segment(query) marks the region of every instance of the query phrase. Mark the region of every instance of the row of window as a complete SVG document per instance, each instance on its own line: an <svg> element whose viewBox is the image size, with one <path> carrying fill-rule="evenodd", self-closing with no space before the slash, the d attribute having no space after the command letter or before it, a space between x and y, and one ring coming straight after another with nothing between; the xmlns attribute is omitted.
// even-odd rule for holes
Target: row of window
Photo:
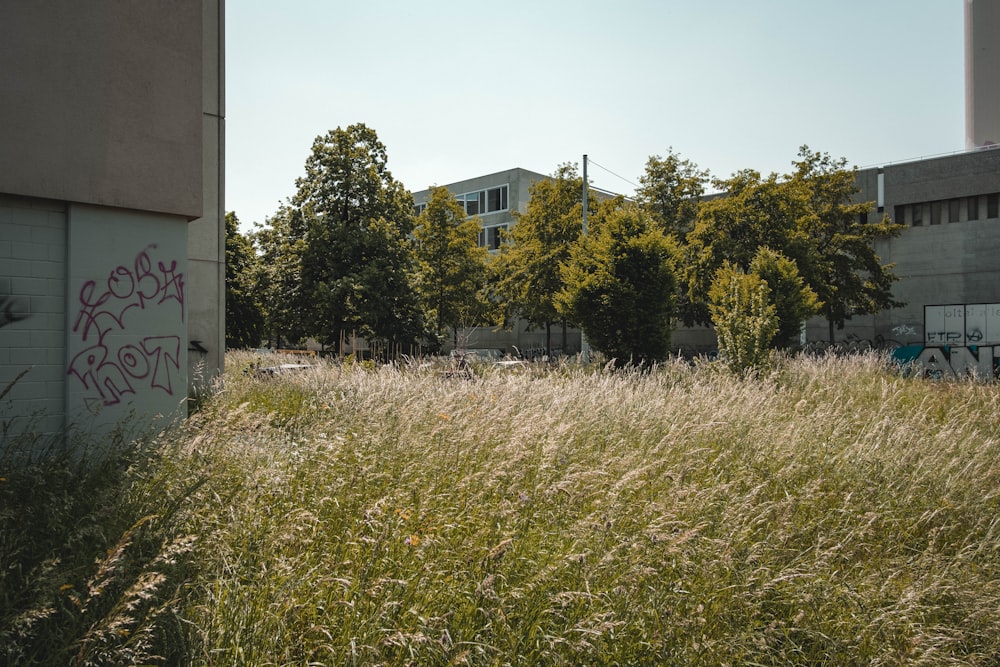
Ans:
<svg viewBox="0 0 1000 667"><path fill-rule="evenodd" d="M471 216L504 211L508 210L508 184L497 187L455 195L455 198L465 211L466 216ZM426 203L415 204L414 210L416 215L420 215L426 208Z"/></svg>
<svg viewBox="0 0 1000 667"><path fill-rule="evenodd" d="M937 225L939 224L1000 218L1000 193L965 197L895 206L894 222L911 226Z"/></svg>

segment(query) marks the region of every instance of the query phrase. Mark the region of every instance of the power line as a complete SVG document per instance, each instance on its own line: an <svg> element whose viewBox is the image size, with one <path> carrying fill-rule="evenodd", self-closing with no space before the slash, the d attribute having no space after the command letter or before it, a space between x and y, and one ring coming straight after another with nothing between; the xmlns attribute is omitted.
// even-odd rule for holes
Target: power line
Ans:
<svg viewBox="0 0 1000 667"><path fill-rule="evenodd" d="M638 189L640 186L616 173L605 167L597 163L591 158L588 157L589 164L596 166L608 173L631 185L631 186Z"/></svg>

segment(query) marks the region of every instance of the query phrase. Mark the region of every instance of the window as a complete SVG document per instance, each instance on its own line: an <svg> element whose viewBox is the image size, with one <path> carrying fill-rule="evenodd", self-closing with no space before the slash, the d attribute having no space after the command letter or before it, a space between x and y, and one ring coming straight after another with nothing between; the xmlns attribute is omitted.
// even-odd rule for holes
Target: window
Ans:
<svg viewBox="0 0 1000 667"><path fill-rule="evenodd" d="M487 212L505 211L508 207L508 186L504 185L487 191Z"/></svg>
<svg viewBox="0 0 1000 667"><path fill-rule="evenodd" d="M911 206L912 216L912 220L911 222L912 226L923 226L923 211L924 205L920 204L915 204Z"/></svg>
<svg viewBox="0 0 1000 667"><path fill-rule="evenodd" d="M456 199L463 207L467 216L479 215L508 210L508 184L486 190L456 195Z"/></svg>
<svg viewBox="0 0 1000 667"><path fill-rule="evenodd" d="M907 224L906 215L906 211L907 207L903 205L896 205L894 209L894 222L897 224Z"/></svg>
<svg viewBox="0 0 1000 667"><path fill-rule="evenodd" d="M488 240L489 244L488 247L492 250L498 250L501 244L503 235L507 229L507 225L501 225L488 228L489 236Z"/></svg>
<svg viewBox="0 0 1000 667"><path fill-rule="evenodd" d="M952 199L948 201L948 220L952 223L960 221L960 209L961 199Z"/></svg>
<svg viewBox="0 0 1000 667"><path fill-rule="evenodd" d="M858 223L862 225L868 224L869 216L869 212L862 212L858 214Z"/></svg>
<svg viewBox="0 0 1000 667"><path fill-rule="evenodd" d="M458 195L456 198L464 207L467 216L471 216L478 215L484 207L480 205L484 194L481 190L481 192L467 193L468 194Z"/></svg>
<svg viewBox="0 0 1000 667"><path fill-rule="evenodd" d="M414 206L414 215L419 216L427 207L427 203L421 203Z"/></svg>
<svg viewBox="0 0 1000 667"><path fill-rule="evenodd" d="M967 201L968 213L967 220L979 220L979 204L978 197L974 196L969 197Z"/></svg>
<svg viewBox="0 0 1000 667"><path fill-rule="evenodd" d="M930 203L930 225L939 225L942 221L942 216L943 202L939 201L935 201Z"/></svg>
<svg viewBox="0 0 1000 667"><path fill-rule="evenodd" d="M490 250L498 250L503 240L503 235L509 227L505 224L482 228L479 233L479 245L487 247Z"/></svg>
<svg viewBox="0 0 1000 667"><path fill-rule="evenodd" d="M996 193L987 195L987 218L993 219L1000 217L1000 195Z"/></svg>

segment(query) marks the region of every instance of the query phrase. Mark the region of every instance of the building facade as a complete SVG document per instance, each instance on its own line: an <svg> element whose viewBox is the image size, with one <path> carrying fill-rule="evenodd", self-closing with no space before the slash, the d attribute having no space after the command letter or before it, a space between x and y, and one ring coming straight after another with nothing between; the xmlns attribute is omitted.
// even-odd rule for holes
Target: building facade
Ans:
<svg viewBox="0 0 1000 667"><path fill-rule="evenodd" d="M551 176L519 168L506 170L445 185L465 209L468 216L477 216L481 226L479 245L495 252L499 250L502 234L516 223L515 213L526 213L532 184L542 180L551 180ZM509 329L482 327L467 329L459 334L459 345L468 349L480 349L535 358L547 354L546 332L519 320ZM552 330L552 352L556 354L577 354L581 349L581 331L575 328ZM430 197L431 191L427 189L413 193L416 214L421 213ZM611 194L591 189L594 196L602 197ZM451 341L447 342L446 349L451 346Z"/></svg>
<svg viewBox="0 0 1000 667"><path fill-rule="evenodd" d="M222 369L224 350L224 273L223 158L224 126L224 0L191 0L142 2L40 0L32 3L0 3L0 184L0 421L4 432L52 435L101 432L128 417L142 424L186 414L186 399L199 379L206 381Z"/></svg>
<svg viewBox="0 0 1000 667"><path fill-rule="evenodd" d="M906 228L898 237L878 242L876 248L883 262L892 263L899 280L893 287L894 296L906 305L869 317L859 317L847 323L846 332L862 339L889 340L902 345L934 343L932 332L925 330L925 312L928 307L946 305L987 304L1000 303L1000 148L985 147L956 154L860 170L857 176L858 200L875 202L871 216L886 215ZM810 339L823 339L818 327L810 324Z"/></svg>

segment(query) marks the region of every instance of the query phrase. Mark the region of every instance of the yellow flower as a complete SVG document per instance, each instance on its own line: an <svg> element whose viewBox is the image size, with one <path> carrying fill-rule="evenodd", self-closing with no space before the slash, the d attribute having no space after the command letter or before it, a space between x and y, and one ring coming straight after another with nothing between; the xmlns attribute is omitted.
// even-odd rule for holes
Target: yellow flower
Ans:
<svg viewBox="0 0 1000 667"><path fill-rule="evenodd" d="M439 413L438 415L442 420L446 421L450 421L450 417L447 414L443 413Z"/></svg>
<svg viewBox="0 0 1000 667"><path fill-rule="evenodd" d="M421 540L418 534L412 534L403 541L406 545L414 547L419 546Z"/></svg>

